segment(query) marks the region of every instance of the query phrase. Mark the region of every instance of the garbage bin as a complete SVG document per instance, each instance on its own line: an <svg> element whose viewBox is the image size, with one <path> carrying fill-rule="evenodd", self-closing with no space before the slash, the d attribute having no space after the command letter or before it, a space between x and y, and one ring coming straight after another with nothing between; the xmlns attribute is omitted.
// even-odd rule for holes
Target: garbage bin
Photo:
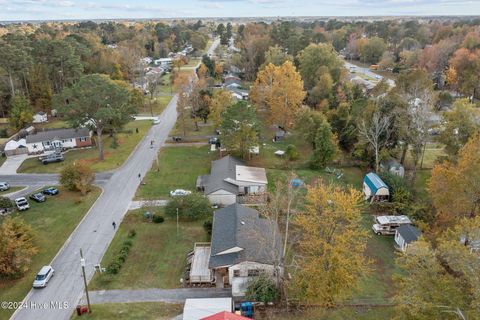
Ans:
<svg viewBox="0 0 480 320"><path fill-rule="evenodd" d="M88 313L89 311L88 307L86 306L82 306L81 309L81 313L82 315Z"/></svg>
<svg viewBox="0 0 480 320"><path fill-rule="evenodd" d="M79 316L83 315L81 313L81 305L77 305L76 308L77 315Z"/></svg>

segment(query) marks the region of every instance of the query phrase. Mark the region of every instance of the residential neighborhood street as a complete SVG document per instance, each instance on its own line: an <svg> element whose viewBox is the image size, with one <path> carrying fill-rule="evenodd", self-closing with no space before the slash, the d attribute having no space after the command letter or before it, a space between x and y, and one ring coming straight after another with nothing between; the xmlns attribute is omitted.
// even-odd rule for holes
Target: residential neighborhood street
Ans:
<svg viewBox="0 0 480 320"><path fill-rule="evenodd" d="M103 256L114 236L116 231L112 227L112 221L119 225L128 209L138 187L142 179L150 168L158 153L176 122L177 116L177 96L175 95L159 117L160 125L153 125L123 166L114 172L112 176L103 186L103 192L53 260L52 265L55 271L55 277L46 288L39 290L31 290L24 300L25 305L33 307L16 310L11 319L25 320L30 319L40 320L61 319L69 319L75 307L84 293L84 286L82 277L80 257L80 250L83 250L87 281L91 279L94 273L94 265L99 264ZM20 185L22 181L41 181L46 184L58 181L58 175L16 175L11 177L13 183ZM220 41L216 40L212 44L207 53L213 52ZM60 304L68 303L68 308L51 307L56 303ZM45 304L46 308L34 308L34 306ZM106 178L105 174L99 174L96 178ZM153 150L149 145L154 140Z"/></svg>

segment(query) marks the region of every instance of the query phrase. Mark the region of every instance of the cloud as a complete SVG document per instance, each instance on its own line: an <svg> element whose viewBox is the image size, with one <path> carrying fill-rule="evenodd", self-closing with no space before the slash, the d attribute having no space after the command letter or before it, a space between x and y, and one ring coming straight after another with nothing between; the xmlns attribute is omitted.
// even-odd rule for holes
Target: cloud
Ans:
<svg viewBox="0 0 480 320"><path fill-rule="evenodd" d="M210 9L222 9L224 8L224 4L221 4L223 3L216 1L218 2L208 2L203 5L203 8Z"/></svg>

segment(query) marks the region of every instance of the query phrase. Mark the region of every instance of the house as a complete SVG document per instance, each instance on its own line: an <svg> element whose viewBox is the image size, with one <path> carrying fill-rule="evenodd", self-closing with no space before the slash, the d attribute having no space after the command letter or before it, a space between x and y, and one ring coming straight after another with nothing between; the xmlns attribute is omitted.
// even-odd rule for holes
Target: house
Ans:
<svg viewBox="0 0 480 320"><path fill-rule="evenodd" d="M281 238L276 222L260 217L258 211L236 203L218 210L214 213L210 249L210 255L208 261L208 269L212 277L211 281L219 288L230 285L233 297L244 296L249 281L263 272L272 277L279 275L283 272L276 263L281 257ZM189 279L191 283L196 283L195 274L206 274L205 271L194 270L192 263ZM192 260L195 261L195 255Z"/></svg>
<svg viewBox="0 0 480 320"><path fill-rule="evenodd" d="M386 172L399 176L403 178L405 174L405 170L404 168L396 159L390 158L390 159L382 161L380 164L380 169L384 172Z"/></svg>
<svg viewBox="0 0 480 320"><path fill-rule="evenodd" d="M244 317L240 315L230 312L226 311L222 311L222 312L217 313L210 316L205 317L200 320L251 320L251 318Z"/></svg>
<svg viewBox="0 0 480 320"><path fill-rule="evenodd" d="M215 314L221 312L226 311L231 312L233 307L231 298L198 298L194 299L186 299L183 311L183 320L199 320L204 318Z"/></svg>
<svg viewBox="0 0 480 320"><path fill-rule="evenodd" d="M46 112L40 111L41 112L37 112L33 117L33 123L43 123L48 122L48 117Z"/></svg>
<svg viewBox="0 0 480 320"><path fill-rule="evenodd" d="M28 153L28 149L26 147L26 139L20 139L17 141L12 139L6 143L4 150L6 156L12 156L17 155L24 154Z"/></svg>
<svg viewBox="0 0 480 320"><path fill-rule="evenodd" d="M284 140L285 136L286 136L286 132L282 130L278 130L280 131L276 131L275 134L274 138L274 142L276 142Z"/></svg>
<svg viewBox="0 0 480 320"><path fill-rule="evenodd" d="M224 77L224 86L227 87L234 85L240 87L242 86L242 82L240 78L234 75L230 74Z"/></svg>
<svg viewBox="0 0 480 320"><path fill-rule="evenodd" d="M62 149L67 149L85 147L91 146L92 144L90 132L87 128L72 128L68 129L59 129L43 131L30 135L26 136L26 145L29 154L35 154L42 153L45 151L59 148Z"/></svg>
<svg viewBox="0 0 480 320"><path fill-rule="evenodd" d="M379 201L388 201L389 197L389 191L388 187L378 175L374 173L368 173L365 177L363 183L363 191L365 195L365 200L370 202Z"/></svg>
<svg viewBox="0 0 480 320"><path fill-rule="evenodd" d="M196 186L198 191L204 192L211 203L225 205L229 205L242 200L245 195L264 195L268 181L267 182L266 172L264 168L244 166L243 162L231 156L226 156L218 160L212 161L211 170L211 175L198 176Z"/></svg>
<svg viewBox="0 0 480 320"><path fill-rule="evenodd" d="M249 96L249 92L246 90L241 89L233 87L227 87L227 90L231 93L232 97L238 100L248 100Z"/></svg>
<svg viewBox="0 0 480 320"><path fill-rule="evenodd" d="M171 58L161 58L154 61L155 65L160 66L165 68L169 68L171 66L173 59Z"/></svg>
<svg viewBox="0 0 480 320"><path fill-rule="evenodd" d="M395 237L394 239L396 243L395 247L403 252L405 252L410 244L415 241L421 236L421 232L415 227L414 226L409 224L399 226L396 230Z"/></svg>

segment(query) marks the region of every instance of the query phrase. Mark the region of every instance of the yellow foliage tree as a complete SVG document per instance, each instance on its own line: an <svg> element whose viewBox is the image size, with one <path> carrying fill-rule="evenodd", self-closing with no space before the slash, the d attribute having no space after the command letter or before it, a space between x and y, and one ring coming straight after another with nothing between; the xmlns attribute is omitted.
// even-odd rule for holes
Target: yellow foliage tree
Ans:
<svg viewBox="0 0 480 320"><path fill-rule="evenodd" d="M447 222L455 222L458 218L465 217L473 218L480 213L480 134L478 133L470 138L460 151L457 163L448 162L435 166L432 171L432 176L428 184L428 189L434 206L439 214L443 216Z"/></svg>
<svg viewBox="0 0 480 320"><path fill-rule="evenodd" d="M201 79L202 79L206 78L208 73L208 69L205 65L205 64L202 63L199 67L197 73L198 77Z"/></svg>
<svg viewBox="0 0 480 320"><path fill-rule="evenodd" d="M252 88L251 93L251 99L257 106L266 108L269 115L269 123L281 125L283 128L288 129L292 127L295 114L300 108L307 92L303 91L304 85L302 78L291 61L286 61L280 66L276 66L272 64L267 65L263 70L259 72Z"/></svg>
<svg viewBox="0 0 480 320"><path fill-rule="evenodd" d="M298 295L306 303L332 306L341 299L349 296L358 285L359 281L369 270L369 262L364 255L368 238L368 234L361 226L362 196L360 192L354 189L345 190L333 185L320 184L307 189L305 210L294 217L293 222L300 230L301 238L298 243L298 257L294 257L298 264L298 269L293 272L293 280L291 286L294 295Z"/></svg>
<svg viewBox="0 0 480 320"><path fill-rule="evenodd" d="M212 99L210 101L210 112L209 116L217 128L221 124L222 118L221 116L224 110L233 103L233 99L231 93L226 90L219 90L214 92Z"/></svg>

